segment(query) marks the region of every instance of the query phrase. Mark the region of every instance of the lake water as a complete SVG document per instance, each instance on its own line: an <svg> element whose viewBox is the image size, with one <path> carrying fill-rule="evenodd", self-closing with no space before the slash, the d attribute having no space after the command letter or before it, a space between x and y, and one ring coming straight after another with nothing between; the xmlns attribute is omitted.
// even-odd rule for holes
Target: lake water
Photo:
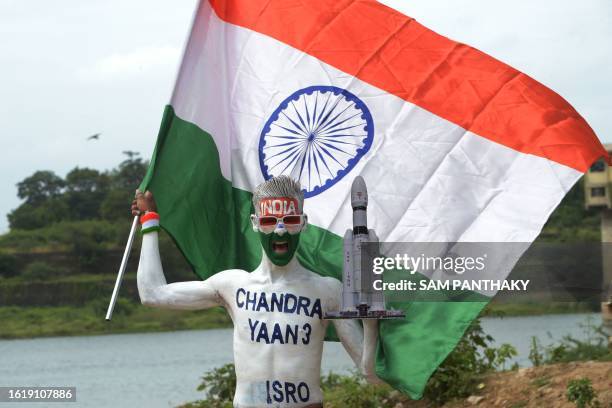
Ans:
<svg viewBox="0 0 612 408"><path fill-rule="evenodd" d="M204 371L232 361L232 342L231 329L184 331L178 332L53 338L0 341L0 386L77 386L77 403L51 404L52 407L174 407L181 403L197 399L203 395L195 390ZM581 325L589 319L598 326L601 322L600 314L573 314L523 317L486 318L482 321L485 332L492 335L498 343L510 343L517 348L519 355L516 360L522 366L529 366L528 356L531 336L537 336L544 345L554 342L566 334L585 339L585 333ZM341 345L336 343L326 343L323 358L323 371L340 372L350 370L353 364ZM0 403L1 408L14 406L19 408L40 407L44 404Z"/></svg>

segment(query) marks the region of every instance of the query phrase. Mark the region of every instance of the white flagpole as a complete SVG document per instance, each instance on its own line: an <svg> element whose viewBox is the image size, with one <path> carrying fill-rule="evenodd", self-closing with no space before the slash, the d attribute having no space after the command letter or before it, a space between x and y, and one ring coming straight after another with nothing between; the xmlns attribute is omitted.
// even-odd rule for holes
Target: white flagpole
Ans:
<svg viewBox="0 0 612 408"><path fill-rule="evenodd" d="M118 273L116 281L109 305L107 310L106 317L106 322L111 320L115 304L117 300L119 289L121 285L134 239L139 218L139 216L135 216L133 220L127 243L125 249Z"/></svg>

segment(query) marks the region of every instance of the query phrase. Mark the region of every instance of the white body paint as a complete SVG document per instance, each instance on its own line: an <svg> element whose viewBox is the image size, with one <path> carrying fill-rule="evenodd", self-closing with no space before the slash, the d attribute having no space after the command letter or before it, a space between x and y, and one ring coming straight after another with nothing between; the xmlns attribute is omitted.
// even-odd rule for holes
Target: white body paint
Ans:
<svg viewBox="0 0 612 408"><path fill-rule="evenodd" d="M234 325L233 344L237 386L234 402L234 407L305 407L322 403L322 395L320 387L320 369L324 338L329 321L321 319L315 305L319 300L321 316L329 310L338 310L340 306L342 286L338 280L320 276L302 267L295 258L282 268L271 263L264 252L262 262L256 270L250 273L242 270L227 270L216 274L204 281L183 282L167 284L163 272L158 246L158 232L144 234L137 276L138 288L142 303L154 307L189 310L204 309L216 306L223 306L231 317ZM378 382L374 370L374 363L378 328L376 320L364 320L364 329L354 320L334 320L335 329L344 347L369 382ZM288 306L280 311L276 302L273 312L271 303L272 293L278 302L281 293ZM292 297L286 294L293 294L302 305L292 312ZM256 311L262 292L266 297L269 312L262 303ZM267 338L260 328L265 324L267 331ZM252 301L257 292L256 303ZM276 336L272 339L277 324ZM306 299L310 300L308 307Z"/></svg>

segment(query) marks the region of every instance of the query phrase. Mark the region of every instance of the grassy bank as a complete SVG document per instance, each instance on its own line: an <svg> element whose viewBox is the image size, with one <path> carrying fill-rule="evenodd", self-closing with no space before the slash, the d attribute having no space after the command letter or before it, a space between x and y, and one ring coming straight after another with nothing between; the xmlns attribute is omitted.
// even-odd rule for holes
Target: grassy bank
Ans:
<svg viewBox="0 0 612 408"><path fill-rule="evenodd" d="M0 339L9 339L58 336L68 336L142 332L155 332L181 330L196 330L231 327L231 320L222 308L199 311L176 311L156 309L145 307L131 300L119 299L112 322L106 322L104 318L109 299L100 297L83 305L42 306L38 307L26 306L0 306ZM523 304L492 303L485 314L489 316L523 316L549 314L584 313L594 311L590 305L577 303Z"/></svg>
<svg viewBox="0 0 612 408"><path fill-rule="evenodd" d="M97 299L84 306L28 307L5 306L0 308L0 338L7 339L59 336L94 335L101 334L206 329L231 327L231 321L223 309L217 308L204 311L173 311L148 308L120 298L111 323L104 320L108 299Z"/></svg>

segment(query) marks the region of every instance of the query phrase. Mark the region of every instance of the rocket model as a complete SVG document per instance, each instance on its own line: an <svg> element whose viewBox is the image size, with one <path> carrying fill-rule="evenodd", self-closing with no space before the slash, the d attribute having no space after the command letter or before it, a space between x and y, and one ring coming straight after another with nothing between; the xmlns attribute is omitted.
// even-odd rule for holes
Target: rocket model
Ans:
<svg viewBox="0 0 612 408"><path fill-rule="evenodd" d="M343 241L343 254L344 258L342 299L341 310L326 313L325 319L360 318L376 318L380 319L391 318L401 318L405 316L403 312L395 310L385 310L384 292L373 290L373 280L382 278L373 273L371 266L373 257L378 256L378 239L374 231L367 228L367 216L368 196L365 181L361 176L357 176L352 183L351 192L351 204L353 211L353 228L346 230Z"/></svg>

